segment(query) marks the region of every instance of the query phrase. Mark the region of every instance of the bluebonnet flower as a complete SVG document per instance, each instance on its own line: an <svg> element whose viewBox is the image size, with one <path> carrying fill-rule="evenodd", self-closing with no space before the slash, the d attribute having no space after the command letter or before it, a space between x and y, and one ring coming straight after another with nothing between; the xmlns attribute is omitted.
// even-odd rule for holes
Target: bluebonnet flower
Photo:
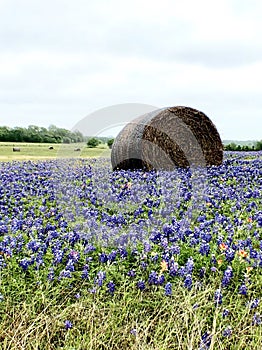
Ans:
<svg viewBox="0 0 262 350"><path fill-rule="evenodd" d="M133 328L135 329L131 329L130 334L134 335L135 337L137 334L137 329Z"/></svg>
<svg viewBox="0 0 262 350"><path fill-rule="evenodd" d="M165 224L163 226L163 230L164 234L167 238L168 242L169 240L169 239L174 233L175 232L173 227L171 225Z"/></svg>
<svg viewBox="0 0 262 350"><path fill-rule="evenodd" d="M172 245L170 248L170 252L175 255L179 255L180 253L180 247L179 246L175 244L176 245Z"/></svg>
<svg viewBox="0 0 262 350"><path fill-rule="evenodd" d="M253 315L252 324L253 326L257 326L262 324L262 320L260 315L256 313Z"/></svg>
<svg viewBox="0 0 262 350"><path fill-rule="evenodd" d="M148 279L148 283L151 285L157 285L158 283L158 274L154 271L152 271L149 275Z"/></svg>
<svg viewBox="0 0 262 350"><path fill-rule="evenodd" d="M244 284L242 284L239 288L239 294L246 295L247 295L247 286Z"/></svg>
<svg viewBox="0 0 262 350"><path fill-rule="evenodd" d="M65 270L65 269L61 271L59 275L59 280L63 278L72 278L71 272L69 270Z"/></svg>
<svg viewBox="0 0 262 350"><path fill-rule="evenodd" d="M108 259L106 254L105 253L101 253L99 256L99 261L103 263L106 263Z"/></svg>
<svg viewBox="0 0 262 350"><path fill-rule="evenodd" d="M199 272L199 277L201 280L204 276L206 271L205 267L201 267L200 271Z"/></svg>
<svg viewBox="0 0 262 350"><path fill-rule="evenodd" d="M178 275L179 267L178 263L171 261L170 260L169 267L169 275L173 277Z"/></svg>
<svg viewBox="0 0 262 350"><path fill-rule="evenodd" d="M27 248L31 250L33 251L31 252L35 252L33 253L37 252L41 245L40 242L35 241L37 240L33 240L31 241L27 244Z"/></svg>
<svg viewBox="0 0 262 350"><path fill-rule="evenodd" d="M71 271L71 272L75 271L74 262L74 261L70 259L69 261L68 259L66 266L65 265L65 270Z"/></svg>
<svg viewBox="0 0 262 350"><path fill-rule="evenodd" d="M231 266L228 266L224 273L222 280L222 287L224 287L224 288L228 286L233 276L233 271Z"/></svg>
<svg viewBox="0 0 262 350"><path fill-rule="evenodd" d="M127 257L128 255L128 253L126 249L124 248L119 248L118 250L121 258L123 259Z"/></svg>
<svg viewBox="0 0 262 350"><path fill-rule="evenodd" d="M55 275L54 270L55 269L51 268L50 267L49 272L47 276L48 280L50 281L54 280Z"/></svg>
<svg viewBox="0 0 262 350"><path fill-rule="evenodd" d="M147 253L151 251L151 246L149 242L144 242L144 252Z"/></svg>
<svg viewBox="0 0 262 350"><path fill-rule="evenodd" d="M89 244L88 244L85 249L84 253L87 254L96 250L96 249L93 245Z"/></svg>
<svg viewBox="0 0 262 350"><path fill-rule="evenodd" d="M223 330L222 335L225 337L230 337L232 333L232 328L229 326L227 327Z"/></svg>
<svg viewBox="0 0 262 350"><path fill-rule="evenodd" d="M95 283L100 287L102 287L103 283L103 281L104 281L106 277L106 273L102 271L99 271L97 274L96 278L95 276Z"/></svg>
<svg viewBox="0 0 262 350"><path fill-rule="evenodd" d="M190 257L187 262L185 266L185 268L188 274L192 274L194 267L194 262L192 257Z"/></svg>
<svg viewBox="0 0 262 350"><path fill-rule="evenodd" d="M107 259L108 257L108 261L112 262L115 261L117 255L117 251L113 250L109 255L108 253Z"/></svg>
<svg viewBox="0 0 262 350"><path fill-rule="evenodd" d="M224 309L222 313L222 317L225 318L229 315L229 310L228 309Z"/></svg>
<svg viewBox="0 0 262 350"><path fill-rule="evenodd" d="M208 256L208 255L210 251L210 247L208 243L202 243L199 249L200 254L204 256Z"/></svg>
<svg viewBox="0 0 262 350"><path fill-rule="evenodd" d="M72 326L73 326L71 321L67 320L64 322L65 329L68 330L72 328Z"/></svg>
<svg viewBox="0 0 262 350"><path fill-rule="evenodd" d="M141 280L137 282L137 286L142 292L145 288L145 282Z"/></svg>
<svg viewBox="0 0 262 350"><path fill-rule="evenodd" d="M31 266L31 260L30 260L26 258L22 259L19 263L19 264L22 268L25 272L28 268L30 264Z"/></svg>
<svg viewBox="0 0 262 350"><path fill-rule="evenodd" d="M165 295L167 296L171 296L172 294L172 285L169 281L167 284L166 282L165 289Z"/></svg>
<svg viewBox="0 0 262 350"><path fill-rule="evenodd" d="M114 295L115 289L115 283L114 285L113 281L110 281L107 285L107 289L110 294L113 295Z"/></svg>
<svg viewBox="0 0 262 350"><path fill-rule="evenodd" d="M189 242L190 246L191 247L198 245L199 241L199 239L197 239L193 237L193 238L190 239L190 244Z"/></svg>
<svg viewBox="0 0 262 350"><path fill-rule="evenodd" d="M146 269L148 265L145 261L142 261L140 266L142 266L140 267L144 270L146 270Z"/></svg>
<svg viewBox="0 0 262 350"><path fill-rule="evenodd" d="M226 260L229 262L233 261L233 260L235 256L235 251L232 249L230 248L226 250L225 253Z"/></svg>
<svg viewBox="0 0 262 350"><path fill-rule="evenodd" d="M181 266L178 271L179 276L184 277L186 274L186 268L183 266Z"/></svg>
<svg viewBox="0 0 262 350"><path fill-rule="evenodd" d="M212 336L209 332L205 332L201 337L200 346L199 350L205 350L209 349L211 344Z"/></svg>
<svg viewBox="0 0 262 350"><path fill-rule="evenodd" d="M57 264L62 262L64 254L64 250L59 249L55 249L54 251L53 249L54 259L54 264Z"/></svg>
<svg viewBox="0 0 262 350"><path fill-rule="evenodd" d="M217 260L214 254L212 254L211 257L211 264L216 265L217 264Z"/></svg>
<svg viewBox="0 0 262 350"><path fill-rule="evenodd" d="M217 289L215 292L214 298L215 302L216 307L217 306L222 304L222 294L220 289Z"/></svg>
<svg viewBox="0 0 262 350"><path fill-rule="evenodd" d="M74 250L72 250L69 254L69 259L73 261L73 262L77 262L79 260L80 256L79 252L78 252Z"/></svg>
<svg viewBox="0 0 262 350"><path fill-rule="evenodd" d="M260 300L259 299L256 299L252 300L249 304L250 309L254 309L258 307Z"/></svg>
<svg viewBox="0 0 262 350"><path fill-rule="evenodd" d="M158 261L159 257L160 256L156 253L152 253L151 260L151 261L156 262Z"/></svg>
<svg viewBox="0 0 262 350"><path fill-rule="evenodd" d="M157 284L159 285L163 285L163 284L165 281L165 277L162 273L158 278Z"/></svg>
<svg viewBox="0 0 262 350"><path fill-rule="evenodd" d="M128 271L127 275L130 277L134 278L136 276L136 272L132 269Z"/></svg>
<svg viewBox="0 0 262 350"><path fill-rule="evenodd" d="M192 287L192 276L189 274L187 274L184 280L184 287L188 289L189 291Z"/></svg>

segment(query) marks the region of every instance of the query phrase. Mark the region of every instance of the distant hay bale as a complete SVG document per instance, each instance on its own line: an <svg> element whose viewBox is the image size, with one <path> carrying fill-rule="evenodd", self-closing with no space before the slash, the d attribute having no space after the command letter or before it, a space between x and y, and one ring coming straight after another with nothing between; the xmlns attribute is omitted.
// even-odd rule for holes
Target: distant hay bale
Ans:
<svg viewBox="0 0 262 350"><path fill-rule="evenodd" d="M55 147L51 146L50 145L49 150L53 150L54 148Z"/></svg>
<svg viewBox="0 0 262 350"><path fill-rule="evenodd" d="M13 147L13 152L20 152L20 148L18 147Z"/></svg>
<svg viewBox="0 0 262 350"><path fill-rule="evenodd" d="M112 148L111 159L113 170L121 169L126 170L131 169L142 169L147 170L158 169L171 170L175 167L203 166L220 165L223 160L223 145L219 134L215 126L209 118L203 113L195 109L188 107L178 106L158 110L141 116L135 119L124 127L115 140Z"/></svg>
<svg viewBox="0 0 262 350"><path fill-rule="evenodd" d="M77 152L82 150L79 148L75 148L74 151L78 151Z"/></svg>

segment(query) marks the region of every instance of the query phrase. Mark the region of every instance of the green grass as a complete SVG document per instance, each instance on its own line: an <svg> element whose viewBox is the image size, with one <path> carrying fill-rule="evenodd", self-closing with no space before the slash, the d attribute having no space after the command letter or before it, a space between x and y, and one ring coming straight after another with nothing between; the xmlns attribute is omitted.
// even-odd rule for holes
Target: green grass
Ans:
<svg viewBox="0 0 262 350"><path fill-rule="evenodd" d="M47 282L32 281L23 274L18 275L9 271L9 282L0 287L8 290L8 297L1 310L0 341L3 350L20 349L62 349L66 350L79 349L138 349L145 350L186 349L199 349L199 340L205 331L210 331L213 335L210 349L216 350L221 349L239 350L244 349L261 350L261 327L255 327L251 325L250 318L251 311L246 307L244 297L232 292L227 302L230 313L228 320L221 317L222 308L215 308L213 300L213 288L204 286L199 290L194 289L189 292L178 282L172 297L163 297L163 291L158 289L139 292L131 285L126 283L119 287L113 298L100 291L98 295L93 295L88 292L88 282L80 282L73 286L68 283L53 286ZM233 331L231 338L222 337L222 332L227 324L231 325ZM65 320L70 320L74 326L70 329L65 331L64 324ZM80 291L80 299L74 296ZM136 335L131 333L136 328Z"/></svg>
<svg viewBox="0 0 262 350"><path fill-rule="evenodd" d="M100 145L96 148L87 148L86 143L72 144L54 144L32 143L20 143L4 142L0 142L0 161L25 160L39 160L61 158L59 157L73 158L82 157L80 158L93 157L108 157L110 154L110 149L104 144ZM21 152L13 152L13 147L19 147ZM75 151L78 147L82 151ZM51 145L54 149L50 150L49 148Z"/></svg>

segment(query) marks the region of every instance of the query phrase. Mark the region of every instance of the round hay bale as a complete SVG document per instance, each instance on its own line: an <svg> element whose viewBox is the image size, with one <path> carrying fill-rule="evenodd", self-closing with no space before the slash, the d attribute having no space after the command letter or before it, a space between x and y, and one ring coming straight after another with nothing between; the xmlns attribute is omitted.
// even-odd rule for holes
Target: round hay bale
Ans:
<svg viewBox="0 0 262 350"><path fill-rule="evenodd" d="M158 110L141 116L135 119L124 127L115 140L112 148L111 159L113 170L121 169L126 170L131 169L142 169L147 170L158 169L171 170L175 167L203 166L220 165L223 160L223 145L219 134L215 126L209 118L203 113L193 108L181 106L177 106Z"/></svg>

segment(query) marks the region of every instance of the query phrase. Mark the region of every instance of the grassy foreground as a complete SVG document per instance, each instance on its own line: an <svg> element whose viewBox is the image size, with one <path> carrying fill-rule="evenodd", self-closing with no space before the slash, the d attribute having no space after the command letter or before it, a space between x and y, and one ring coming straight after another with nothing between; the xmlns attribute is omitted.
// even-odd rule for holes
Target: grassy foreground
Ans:
<svg viewBox="0 0 262 350"><path fill-rule="evenodd" d="M9 271L8 284L1 287L9 296L1 313L0 338L1 349L61 349L65 350L82 349L139 349L144 350L187 349L222 349L239 350L243 349L261 350L261 327L254 327L249 319L252 313L245 305L244 298L239 298L236 290L226 302L230 313L228 320L224 320L222 316L222 308L214 307L212 287L206 287L198 291L194 289L188 292L179 282L176 286L172 297L164 297L162 291L154 290L146 292L137 292L134 285L123 284L112 298L104 293L93 295L88 292L88 284L82 283L73 285L63 284L53 288L47 283L26 280L25 275ZM200 340L206 328L212 332L212 338L201 344ZM226 338L223 334L225 327L229 323L233 330L232 335ZM66 329L66 320L70 320L72 328Z"/></svg>

